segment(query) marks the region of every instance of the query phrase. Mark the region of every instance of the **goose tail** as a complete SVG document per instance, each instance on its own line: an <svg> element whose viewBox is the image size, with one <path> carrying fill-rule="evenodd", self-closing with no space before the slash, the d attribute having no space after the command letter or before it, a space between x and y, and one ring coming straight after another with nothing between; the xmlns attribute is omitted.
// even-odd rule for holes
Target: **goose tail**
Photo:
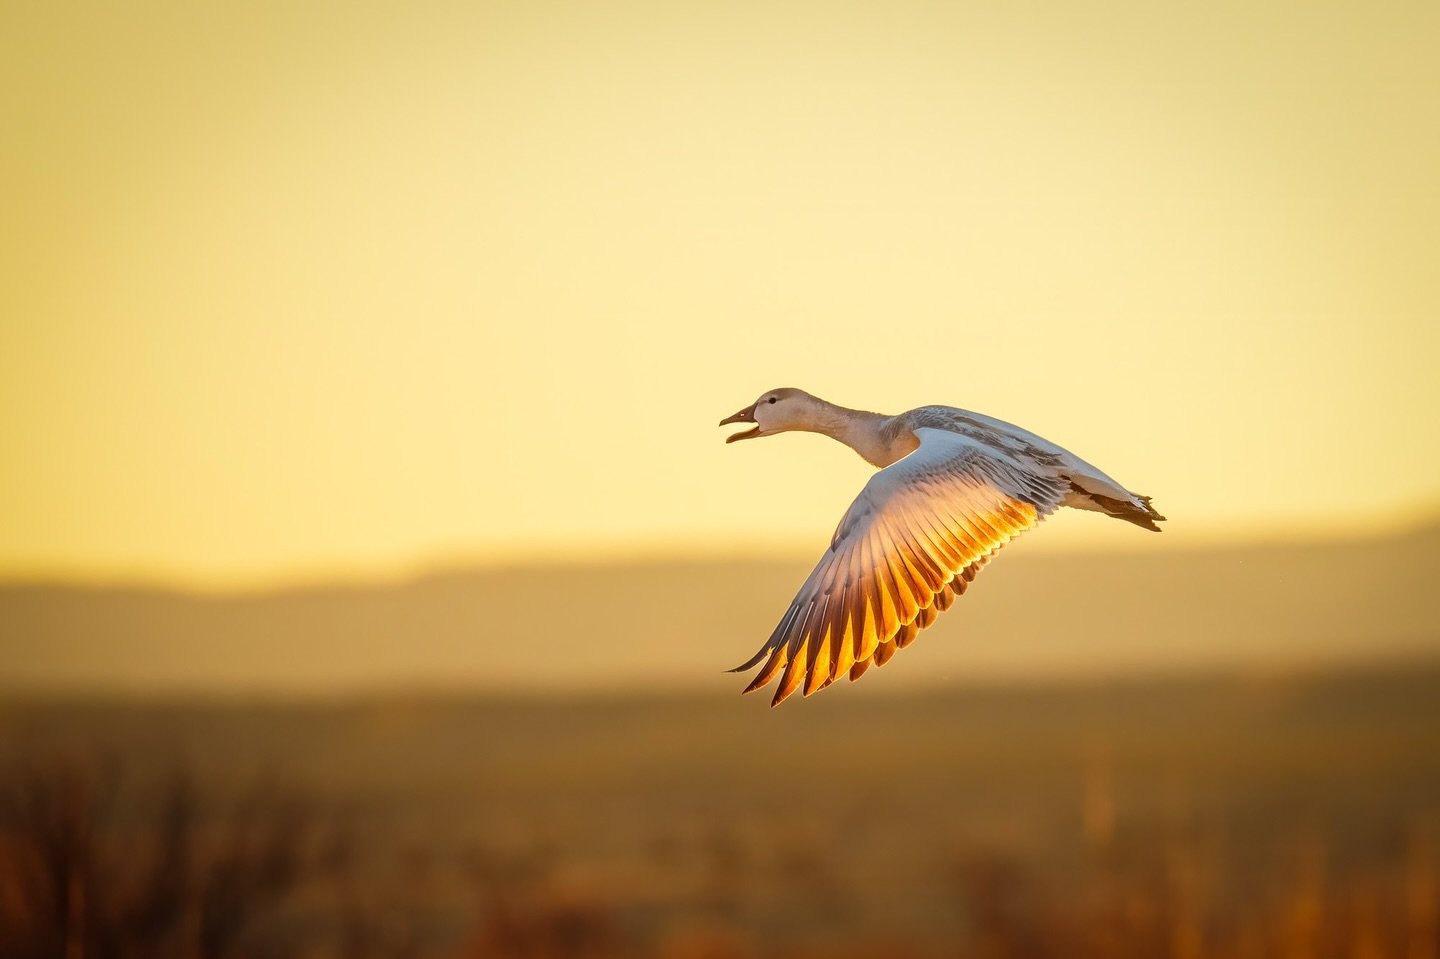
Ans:
<svg viewBox="0 0 1440 959"><path fill-rule="evenodd" d="M1109 496L1072 484L1070 495L1065 499L1065 505L1076 508L1101 512L1114 518L1124 520L1149 531L1160 532L1161 528L1157 524L1167 519L1153 507L1151 497L1131 493L1127 499Z"/></svg>
<svg viewBox="0 0 1440 959"><path fill-rule="evenodd" d="M1161 528L1158 523L1166 520L1165 516L1159 513L1153 506L1151 497L1136 494L1134 503L1095 496L1092 493L1092 498L1099 500L1107 515L1126 521L1150 531L1161 532Z"/></svg>

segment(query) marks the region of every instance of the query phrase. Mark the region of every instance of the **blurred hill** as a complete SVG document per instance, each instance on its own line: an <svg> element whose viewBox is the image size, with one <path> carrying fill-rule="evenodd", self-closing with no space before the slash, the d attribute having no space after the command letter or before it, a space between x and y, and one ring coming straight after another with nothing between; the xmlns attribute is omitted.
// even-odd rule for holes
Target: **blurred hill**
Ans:
<svg viewBox="0 0 1440 959"><path fill-rule="evenodd" d="M807 571L808 562L675 561L633 564L450 571L390 584L338 584L241 595L202 595L164 589L21 583L0 585L0 688L12 692L325 694L384 688L510 690L684 686L724 691L744 684L720 671L747 658L767 635ZM950 682L1093 679L1139 674L1332 668L1349 664L1440 658L1440 592L1431 581L1440 564L1440 526L1368 540L1109 555L1029 555L1022 547L1000 555L962 602L883 671L888 675L838 695L870 695L879 687Z"/></svg>

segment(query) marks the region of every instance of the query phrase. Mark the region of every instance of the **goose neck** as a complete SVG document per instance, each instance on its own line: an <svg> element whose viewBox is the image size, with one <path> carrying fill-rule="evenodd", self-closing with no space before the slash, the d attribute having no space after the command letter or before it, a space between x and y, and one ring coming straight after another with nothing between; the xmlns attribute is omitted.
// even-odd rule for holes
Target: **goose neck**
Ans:
<svg viewBox="0 0 1440 959"><path fill-rule="evenodd" d="M883 414L846 408L823 402L816 417L815 430L848 446L873 465L884 467L894 460L890 455L890 442L885 428L892 418Z"/></svg>

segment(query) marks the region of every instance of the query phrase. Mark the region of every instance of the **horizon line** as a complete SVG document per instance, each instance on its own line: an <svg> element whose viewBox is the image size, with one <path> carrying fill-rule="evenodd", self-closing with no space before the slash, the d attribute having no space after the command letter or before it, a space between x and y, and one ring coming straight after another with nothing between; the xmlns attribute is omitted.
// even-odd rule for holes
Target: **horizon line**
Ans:
<svg viewBox="0 0 1440 959"><path fill-rule="evenodd" d="M637 567L666 564L704 565L814 562L815 546L758 538L747 543L734 541L699 547L678 540L603 544L584 551L569 547L512 547L487 550L434 550L428 555L395 562L293 565L289 568L218 574L151 565L128 568L0 569L0 589L51 588L162 592L215 597L238 597L332 589L374 588L401 585L451 575L568 568L583 569ZM1422 518L1347 526L1322 532L1302 523L1260 531L1212 527L1182 539L1148 537L1130 544L1083 542L1051 542L1024 552L1031 557L1112 557L1142 554L1193 554L1219 551L1354 544L1405 538L1440 528L1440 511L1428 511Z"/></svg>

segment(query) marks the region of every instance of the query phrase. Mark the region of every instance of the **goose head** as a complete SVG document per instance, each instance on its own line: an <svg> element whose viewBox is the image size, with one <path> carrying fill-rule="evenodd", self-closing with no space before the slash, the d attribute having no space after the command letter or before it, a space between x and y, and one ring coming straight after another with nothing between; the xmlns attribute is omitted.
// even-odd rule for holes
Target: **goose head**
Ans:
<svg viewBox="0 0 1440 959"><path fill-rule="evenodd" d="M726 439L726 443L789 431L813 429L820 403L816 398L801 390L792 388L781 388L768 391L749 406L721 420L719 424L746 423L755 424L753 428L731 435Z"/></svg>

